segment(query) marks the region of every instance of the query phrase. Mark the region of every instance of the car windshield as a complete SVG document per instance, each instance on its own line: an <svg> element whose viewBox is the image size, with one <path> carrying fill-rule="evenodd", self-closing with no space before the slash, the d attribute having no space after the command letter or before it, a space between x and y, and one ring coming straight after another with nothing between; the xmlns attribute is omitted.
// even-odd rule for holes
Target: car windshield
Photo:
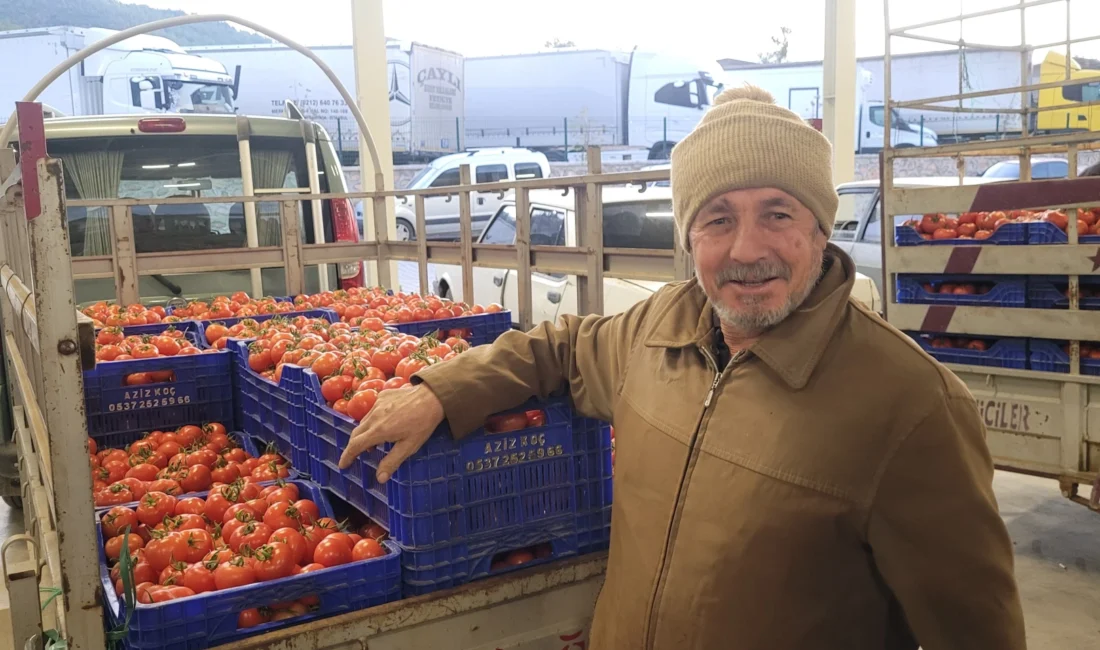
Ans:
<svg viewBox="0 0 1100 650"><path fill-rule="evenodd" d="M210 84L169 80L165 84L168 91L166 109L171 112L188 113L206 113L229 114L234 112L230 86L218 84Z"/></svg>
<svg viewBox="0 0 1100 650"><path fill-rule="evenodd" d="M985 171L981 176L991 178L1010 178L1014 179L1019 177L1019 167L1018 163L1010 161L1003 161L995 164Z"/></svg>

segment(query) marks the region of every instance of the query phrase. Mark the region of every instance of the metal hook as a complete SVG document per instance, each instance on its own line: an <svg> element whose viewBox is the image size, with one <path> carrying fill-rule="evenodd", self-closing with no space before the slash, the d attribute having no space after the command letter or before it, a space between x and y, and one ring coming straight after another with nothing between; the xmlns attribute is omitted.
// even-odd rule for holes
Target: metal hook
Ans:
<svg viewBox="0 0 1100 650"><path fill-rule="evenodd" d="M448 194L445 198L445 202L447 203L451 202L454 195Z"/></svg>
<svg viewBox="0 0 1100 650"><path fill-rule="evenodd" d="M563 189L562 188L562 192L561 196L564 197L569 195L570 190L571 189L567 187Z"/></svg>
<svg viewBox="0 0 1100 650"><path fill-rule="evenodd" d="M649 186L647 182L635 182L634 184L638 185L639 186L638 193L643 193L647 190Z"/></svg>
<svg viewBox="0 0 1100 650"><path fill-rule="evenodd" d="M497 199L498 201L503 200L507 191L508 190L500 190L497 195Z"/></svg>

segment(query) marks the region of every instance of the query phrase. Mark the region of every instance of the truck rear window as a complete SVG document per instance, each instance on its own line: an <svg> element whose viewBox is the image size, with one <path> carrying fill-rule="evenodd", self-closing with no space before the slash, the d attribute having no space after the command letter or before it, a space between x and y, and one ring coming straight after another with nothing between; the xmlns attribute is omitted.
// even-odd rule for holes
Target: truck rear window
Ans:
<svg viewBox="0 0 1100 650"><path fill-rule="evenodd" d="M128 198L149 200L182 197L200 198L242 196L243 186L237 139L233 136L184 136L58 139L48 141L50 155L62 158L68 200ZM246 247L244 204L240 203L157 204L132 208L137 253ZM258 189L309 187L304 146L300 138L254 137L250 140L254 187ZM105 207L70 207L68 213L72 256L111 255L110 209ZM256 208L259 246L280 246L281 240L279 205L274 202L259 202ZM302 203L302 233L312 241L312 219L310 202ZM320 174L321 192L328 192L327 176Z"/></svg>

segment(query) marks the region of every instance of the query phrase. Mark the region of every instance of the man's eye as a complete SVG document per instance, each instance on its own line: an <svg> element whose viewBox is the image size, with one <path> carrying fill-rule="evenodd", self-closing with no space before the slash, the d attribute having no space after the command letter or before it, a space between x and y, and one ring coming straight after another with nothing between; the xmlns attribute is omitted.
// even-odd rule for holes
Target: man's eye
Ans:
<svg viewBox="0 0 1100 650"><path fill-rule="evenodd" d="M789 214L778 212L774 212L776 213L772 213L772 217L778 220L787 220L793 218Z"/></svg>
<svg viewBox="0 0 1100 650"><path fill-rule="evenodd" d="M711 220L708 224L712 226L719 225L726 225L729 221L729 217L719 217Z"/></svg>

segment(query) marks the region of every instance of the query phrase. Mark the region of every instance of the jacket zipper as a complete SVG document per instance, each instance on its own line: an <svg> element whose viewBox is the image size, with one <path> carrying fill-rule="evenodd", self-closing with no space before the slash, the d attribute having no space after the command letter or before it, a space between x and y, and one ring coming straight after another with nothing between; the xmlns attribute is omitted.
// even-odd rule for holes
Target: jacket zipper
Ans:
<svg viewBox="0 0 1100 650"><path fill-rule="evenodd" d="M665 543L653 596L647 615L647 629L644 647L652 650L657 622L657 610L662 595L668 567L668 556L677 533L682 513L682 499L684 498L685 488L691 477L698 455L697 443L702 433L702 426L716 391L728 371L743 359L745 352L740 350L731 359L725 368L719 370L717 362L706 347L701 346L700 349L708 364L716 374L704 401L704 407L691 438L689 458L679 484L673 518Z"/></svg>

